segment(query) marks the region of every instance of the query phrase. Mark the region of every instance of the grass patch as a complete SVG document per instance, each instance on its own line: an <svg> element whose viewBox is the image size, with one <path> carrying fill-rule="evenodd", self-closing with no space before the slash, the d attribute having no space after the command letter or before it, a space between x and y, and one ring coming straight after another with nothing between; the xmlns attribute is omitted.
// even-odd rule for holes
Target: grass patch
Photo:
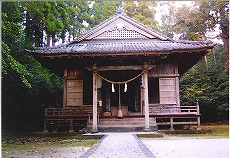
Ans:
<svg viewBox="0 0 230 158"><path fill-rule="evenodd" d="M220 125L216 124L205 124L207 125L202 125L201 128L204 129L213 131L210 133L212 134L208 134L208 136L219 137L229 137L229 125L227 124L218 124Z"/></svg>
<svg viewBox="0 0 230 158"><path fill-rule="evenodd" d="M138 137L143 138L163 138L163 133L159 133L155 134L136 134Z"/></svg>
<svg viewBox="0 0 230 158"><path fill-rule="evenodd" d="M196 137L214 138L224 138L229 137L229 125L227 124L203 124L201 127L202 130L205 131L212 131L205 134L202 133L202 132L198 134L184 134L186 133L182 134L180 133L179 135L181 136ZM195 127L194 128L195 130Z"/></svg>
<svg viewBox="0 0 230 158"><path fill-rule="evenodd" d="M29 136L11 137L9 136L5 138L3 136L2 141L2 149L3 151L16 150L30 150L48 147L90 147L96 143L100 138L99 137L89 136L84 136L79 134L79 135L72 136L58 137L41 137Z"/></svg>

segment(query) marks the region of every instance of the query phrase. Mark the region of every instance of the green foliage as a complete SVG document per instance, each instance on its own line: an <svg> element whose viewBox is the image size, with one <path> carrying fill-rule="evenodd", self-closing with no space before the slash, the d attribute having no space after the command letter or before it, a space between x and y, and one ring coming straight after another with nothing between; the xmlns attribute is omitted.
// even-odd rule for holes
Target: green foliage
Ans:
<svg viewBox="0 0 230 158"><path fill-rule="evenodd" d="M31 85L28 80L29 79L27 78L32 76L31 72L30 74L27 69L20 63L10 54L10 50L8 46L3 42L2 43L2 75L3 75L2 77L9 75L11 76L11 79L15 79L15 77L19 77L21 82L26 86L29 88L32 88Z"/></svg>
<svg viewBox="0 0 230 158"><path fill-rule="evenodd" d="M92 9L90 10L90 14L93 15L93 20L92 25L89 26L92 27L93 27L97 25L110 17L115 14L116 10L116 6L120 3L117 1L110 1L106 0L108 1L99 1L94 3Z"/></svg>
<svg viewBox="0 0 230 158"><path fill-rule="evenodd" d="M208 39L208 37L206 37L206 33L211 30L213 31L217 26L218 25L220 25L220 29L222 33L220 35L221 39L222 38L229 35L228 31L229 25L229 3L226 1L196 1L194 6L188 6L184 5L181 7L176 7L176 3L174 2L163 2L163 4L169 7L169 14L165 13L162 17L163 23L162 29L166 31L168 27L172 29L170 30L181 35L180 39L197 40Z"/></svg>
<svg viewBox="0 0 230 158"><path fill-rule="evenodd" d="M156 11L155 12L154 7L156 7L156 2L152 1L124 1L124 7L126 14L130 16L140 22L150 27L150 28L154 28L154 29L158 30L157 22L154 18Z"/></svg>
<svg viewBox="0 0 230 158"><path fill-rule="evenodd" d="M3 3L2 18L2 41L1 46L2 44L2 59L1 57L2 65L2 78L8 76L8 80L13 80L17 81L17 79L24 85L29 88L31 88L31 84L28 81L28 77L31 76L31 75L23 65L12 56L17 54L15 53L20 50L22 46L21 42L22 36L22 30L20 22L21 22L22 18L20 15L20 10L19 3L15 2L11 2L13 3Z"/></svg>
<svg viewBox="0 0 230 158"><path fill-rule="evenodd" d="M50 106L59 106L63 102L58 98L62 99L62 80L58 77L50 72L46 69L39 63L30 56L24 52L25 46L32 46L32 40L25 40L27 36L26 30L23 26L24 22L24 18L22 6L19 2L2 2L2 49L1 51L2 55L1 59L2 63L2 127L4 128L18 130L36 130L42 127L42 118L44 114L44 108ZM35 33L32 37L35 37ZM36 35L36 39L38 39Z"/></svg>
<svg viewBox="0 0 230 158"><path fill-rule="evenodd" d="M228 120L229 104L228 99L229 101L229 80L228 75L229 75L228 71L224 67L224 61L223 52L215 52L216 58L217 58L215 61L212 53L207 56L208 60L207 64L203 61L201 61L182 76L181 81L181 99L182 105L190 105L195 104L196 100L199 99L200 107L203 120L208 122L219 121L223 121Z"/></svg>

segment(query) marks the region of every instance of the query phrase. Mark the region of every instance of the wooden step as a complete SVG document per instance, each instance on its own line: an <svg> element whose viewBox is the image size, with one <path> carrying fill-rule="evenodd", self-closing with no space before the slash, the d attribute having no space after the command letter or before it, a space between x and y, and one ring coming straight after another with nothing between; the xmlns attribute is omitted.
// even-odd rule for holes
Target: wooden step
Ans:
<svg viewBox="0 0 230 158"><path fill-rule="evenodd" d="M131 118L125 117L121 119L115 118L116 117L112 118L100 118L99 122L98 123L98 127L144 127L145 123L145 118L141 117L142 118ZM155 120L154 119L150 119L150 126L156 126ZM92 127L93 125L93 123L92 122L88 122L87 125L87 127Z"/></svg>

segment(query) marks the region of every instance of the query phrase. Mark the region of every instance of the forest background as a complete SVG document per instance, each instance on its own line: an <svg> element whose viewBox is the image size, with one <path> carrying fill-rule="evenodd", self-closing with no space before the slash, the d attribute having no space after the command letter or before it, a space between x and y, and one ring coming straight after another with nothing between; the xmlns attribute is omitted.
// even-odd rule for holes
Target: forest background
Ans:
<svg viewBox="0 0 230 158"><path fill-rule="evenodd" d="M1 28L2 33L1 50L2 55L1 61L2 67L1 94L2 100L1 104L2 126L2 130L9 130L21 132L28 131L42 131L43 125L44 109L48 107L62 107L63 87L63 80L45 68L30 55L25 52L25 49L31 49L32 47L51 46L62 43L68 43L91 28L115 14L118 6L122 6L126 14L154 29L174 39L185 40L212 40L217 39L222 42L214 47L214 50L182 76L180 78L180 91L181 105L194 105L198 99L200 106L202 123L211 122L229 122L229 15L229 1L194 1L190 6L184 5L177 7L179 2L171 1L126 1L128 0L110 1L103 0L87 1L79 0L77 1L44 1L28 2L24 1L18 2L1 2L2 8L1 18L2 18ZM161 11L160 23L155 17L156 13ZM159 7L167 9L163 11L156 8ZM212 32L218 32L214 37Z"/></svg>

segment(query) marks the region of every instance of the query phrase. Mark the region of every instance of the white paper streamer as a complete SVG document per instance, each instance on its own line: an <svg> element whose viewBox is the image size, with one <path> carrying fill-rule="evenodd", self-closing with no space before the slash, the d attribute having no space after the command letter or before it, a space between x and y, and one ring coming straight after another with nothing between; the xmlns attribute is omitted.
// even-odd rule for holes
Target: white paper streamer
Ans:
<svg viewBox="0 0 230 158"><path fill-rule="evenodd" d="M125 83L124 93L125 92L127 92L127 83Z"/></svg>
<svg viewBox="0 0 230 158"><path fill-rule="evenodd" d="M115 92L114 84L112 84L112 92Z"/></svg>

